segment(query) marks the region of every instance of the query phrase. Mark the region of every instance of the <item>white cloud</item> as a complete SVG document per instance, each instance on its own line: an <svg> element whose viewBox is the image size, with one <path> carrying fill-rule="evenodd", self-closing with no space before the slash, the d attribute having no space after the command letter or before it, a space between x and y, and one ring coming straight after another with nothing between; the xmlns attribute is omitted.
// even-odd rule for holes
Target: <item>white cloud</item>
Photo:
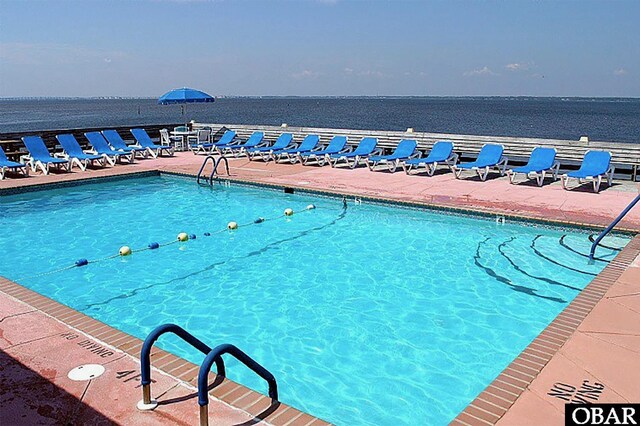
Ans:
<svg viewBox="0 0 640 426"><path fill-rule="evenodd" d="M516 63L511 63L506 65L505 68L508 70L513 72L518 71L527 71L531 68L533 64L529 63L515 62Z"/></svg>
<svg viewBox="0 0 640 426"><path fill-rule="evenodd" d="M498 74L494 72L486 66L485 67L478 69L468 71L463 73L463 76L467 77L474 76L480 76L484 75L489 76L494 76L498 75Z"/></svg>
<svg viewBox="0 0 640 426"><path fill-rule="evenodd" d="M613 73L614 75L619 76L626 75L628 73L626 69L622 68L620 68L613 71Z"/></svg>
<svg viewBox="0 0 640 426"><path fill-rule="evenodd" d="M292 77L296 79L301 79L316 78L322 74L320 73L315 71L309 70L303 70L303 71L296 73L291 74Z"/></svg>
<svg viewBox="0 0 640 426"><path fill-rule="evenodd" d="M374 70L358 70L348 67L343 69L344 74L348 76L368 77L375 78L383 78L388 75L380 71Z"/></svg>
<svg viewBox="0 0 640 426"><path fill-rule="evenodd" d="M368 77L372 77L381 78L386 76L385 74L379 71L373 70L365 70L357 73L358 76Z"/></svg>

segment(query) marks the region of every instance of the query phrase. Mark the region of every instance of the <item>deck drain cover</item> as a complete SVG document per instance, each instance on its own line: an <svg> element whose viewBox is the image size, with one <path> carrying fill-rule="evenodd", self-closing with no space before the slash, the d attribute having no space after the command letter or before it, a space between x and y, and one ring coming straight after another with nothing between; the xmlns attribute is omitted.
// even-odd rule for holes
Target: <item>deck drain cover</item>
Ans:
<svg viewBox="0 0 640 426"><path fill-rule="evenodd" d="M75 381L87 381L96 378L100 376L105 372L105 368L101 365L97 364L85 364L77 367L71 370L68 374L68 378Z"/></svg>

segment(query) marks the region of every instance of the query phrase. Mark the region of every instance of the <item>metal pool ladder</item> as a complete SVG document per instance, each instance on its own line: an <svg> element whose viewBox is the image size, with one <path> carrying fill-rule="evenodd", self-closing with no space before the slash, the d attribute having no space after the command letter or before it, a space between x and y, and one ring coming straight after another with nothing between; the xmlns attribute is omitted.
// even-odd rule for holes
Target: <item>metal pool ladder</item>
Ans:
<svg viewBox="0 0 640 426"><path fill-rule="evenodd" d="M640 193L618 216L606 229L602 231L594 241L591 247L589 256L589 260L593 262L595 255L595 251L597 247L601 241L605 236L611 232L611 231L626 215L640 200Z"/></svg>
<svg viewBox="0 0 640 426"><path fill-rule="evenodd" d="M217 170L220 163L224 161L225 166L227 175L230 175L228 159L224 155L220 155L217 159L214 155L208 155L204 160L202 165L198 173L197 178L197 183L200 184L200 180L205 177L203 177L203 173L206 166L210 159L213 166L213 169L207 181L208 181L209 185L213 185L214 178L218 177L217 176Z"/></svg>
<svg viewBox="0 0 640 426"><path fill-rule="evenodd" d="M200 367L198 377L198 398L200 422L200 426L208 426L208 376L212 366L215 362L218 376L225 377L225 367L222 355L229 354L253 371L267 382L269 396L273 401L278 402L278 393L276 379L270 372L234 345L228 344L221 344L212 349L207 345L182 328L174 324L164 324L153 330L144 341L141 352L141 379L143 398L138 404L138 408L142 410L151 410L157 407L158 403L151 398L151 376L150 353L154 344L161 335L168 333L172 333L201 352L206 356Z"/></svg>

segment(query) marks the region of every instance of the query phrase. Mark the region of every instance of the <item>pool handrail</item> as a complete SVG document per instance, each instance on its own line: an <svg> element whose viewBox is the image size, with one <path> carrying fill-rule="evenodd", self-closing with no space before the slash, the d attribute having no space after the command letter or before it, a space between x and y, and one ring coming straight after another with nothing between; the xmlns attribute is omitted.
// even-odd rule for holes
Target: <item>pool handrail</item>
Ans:
<svg viewBox="0 0 640 426"><path fill-rule="evenodd" d="M204 160L200 169L197 175L197 183L200 184L200 179L203 177L202 174L209 160L211 160L213 167L213 169L208 179L209 185L213 185L214 177L217 177L217 169L221 162L224 161L226 167L226 171L227 175L230 175L229 164L228 159L224 155L220 155L218 159L213 155L208 155Z"/></svg>
<svg viewBox="0 0 640 426"><path fill-rule="evenodd" d="M141 371L141 380L143 395L143 399L138 404L139 409L152 409L156 407L158 403L151 399L151 374L150 353L153 346L160 336L167 333L172 333L186 342L199 351L206 355L210 353L212 349L203 342L179 326L174 324L164 324L157 327L148 335L143 344L141 351L140 361ZM219 357L214 360L217 368L217 374L224 377L225 375L225 367L222 359Z"/></svg>
<svg viewBox="0 0 640 426"><path fill-rule="evenodd" d="M221 344L209 352L205 359L201 365L198 376L198 402L200 409L200 426L208 426L208 404L209 400L208 391L208 375L214 362L219 370L219 364L224 365L222 359L222 355L227 354L231 355L262 378L268 383L268 393L270 398L274 401L278 401L278 396L277 383L275 378L269 371L248 355L234 345L228 344Z"/></svg>
<svg viewBox="0 0 640 426"><path fill-rule="evenodd" d="M593 242L590 250L589 259L592 263L595 257L595 252L597 247L603 238L613 230L613 229L626 215L640 200L640 195L636 196L618 216L605 230L603 230Z"/></svg>

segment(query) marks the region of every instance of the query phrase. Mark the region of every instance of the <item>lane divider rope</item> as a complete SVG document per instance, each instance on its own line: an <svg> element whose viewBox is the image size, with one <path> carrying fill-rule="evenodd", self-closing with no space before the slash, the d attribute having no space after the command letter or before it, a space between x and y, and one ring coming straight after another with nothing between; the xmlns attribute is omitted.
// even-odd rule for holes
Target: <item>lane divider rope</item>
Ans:
<svg viewBox="0 0 640 426"><path fill-rule="evenodd" d="M132 249L127 246L120 247L119 253L91 260L84 258L78 259L74 264L37 274L20 278L15 281L19 281L36 278L66 271L72 269L82 267L91 264L106 261L120 257L132 255L132 254L157 249L178 243L183 243L198 237L194 234L188 234L181 231L176 239L163 243L153 242L144 247ZM259 217L253 221L240 224L233 221L228 223L225 228L216 231L203 233L204 237L208 237L243 228L292 216L296 213L303 213L313 210L317 208L314 204L310 204L304 209L297 212L290 208L285 209L282 215L269 218Z"/></svg>

